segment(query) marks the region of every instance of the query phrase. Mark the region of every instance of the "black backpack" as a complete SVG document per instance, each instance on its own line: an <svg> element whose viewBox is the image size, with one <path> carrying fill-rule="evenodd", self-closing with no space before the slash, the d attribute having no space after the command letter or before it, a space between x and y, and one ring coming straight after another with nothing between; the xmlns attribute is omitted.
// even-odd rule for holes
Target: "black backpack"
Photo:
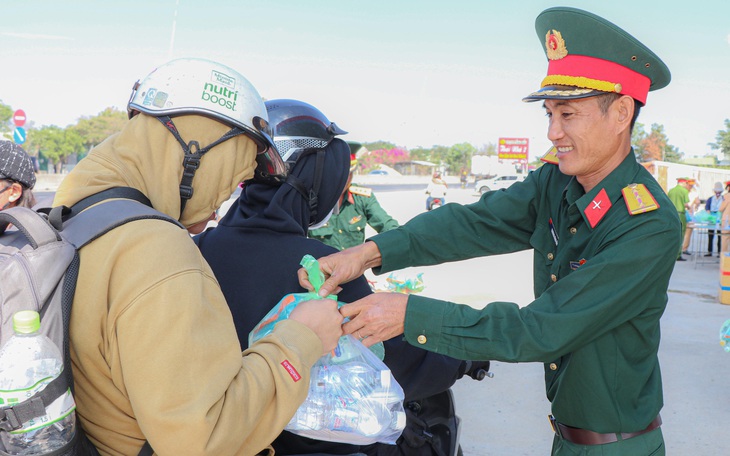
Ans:
<svg viewBox="0 0 730 456"><path fill-rule="evenodd" d="M35 310L41 315L41 332L47 335L58 346L64 357L64 372L34 396L20 403L9 406L5 404L0 405L0 433L21 429L23 423L33 418L46 415L45 407L70 389L74 393L68 337L70 317L79 269L79 249L117 227L136 220L149 219L164 220L182 227L178 221L153 209L149 200L136 189L121 187L107 190L84 199L70 208L63 206L35 211L24 207L17 207L0 211L0 227L10 223L18 230L6 231L0 235L0 347L13 335L12 318L14 313L21 310ZM75 437L67 446L47 454L49 456L93 456L99 454L86 436L77 420ZM146 442L140 454L153 454L150 445ZM7 454L0 449L0 456Z"/></svg>

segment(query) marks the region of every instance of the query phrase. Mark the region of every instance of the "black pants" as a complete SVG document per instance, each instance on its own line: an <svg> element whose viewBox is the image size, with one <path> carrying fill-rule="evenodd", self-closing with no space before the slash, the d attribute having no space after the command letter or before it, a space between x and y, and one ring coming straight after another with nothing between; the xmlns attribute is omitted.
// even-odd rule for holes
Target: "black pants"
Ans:
<svg viewBox="0 0 730 456"><path fill-rule="evenodd" d="M714 235L717 234L717 253L719 254L721 251L721 239L720 230L708 230L708 253L712 253L712 248Z"/></svg>

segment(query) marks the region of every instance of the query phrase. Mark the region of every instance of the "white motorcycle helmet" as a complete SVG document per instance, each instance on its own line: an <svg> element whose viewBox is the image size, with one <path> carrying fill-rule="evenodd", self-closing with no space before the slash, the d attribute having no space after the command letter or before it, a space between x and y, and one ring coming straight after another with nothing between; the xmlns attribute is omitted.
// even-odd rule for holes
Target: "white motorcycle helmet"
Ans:
<svg viewBox="0 0 730 456"><path fill-rule="evenodd" d="M230 126L232 130L217 141L201 148L194 139L188 142L182 139L176 129L163 122L181 145L185 153L184 166L186 170L180 185L181 205L184 210L186 200L192 197L192 180L199 161L205 153L219 143L239 134L245 134L258 145L257 166L254 179L275 184L283 183L287 174L287 168L277 151L271 136L266 108L258 92L243 75L229 67L209 60L197 58L183 58L174 60L160 66L142 80L135 83L127 108L130 118L140 112L161 119L171 119L178 115L193 114L208 116Z"/></svg>
<svg viewBox="0 0 730 456"><path fill-rule="evenodd" d="M155 117L166 116L172 117L183 114L198 114L215 118L232 127L238 127L258 145L259 153L266 157L259 157L259 162L266 161L270 164L269 175L286 174L286 168L275 149L268 120L268 115L263 101L258 92L246 78L234 69L219 63L199 58L181 58L169 62L160 66L142 80L135 84L128 105L128 113L130 118L138 111Z"/></svg>
<svg viewBox="0 0 730 456"><path fill-rule="evenodd" d="M135 110L156 117L166 115L172 117L182 114L200 114L215 118L231 126L237 126L246 131L262 150L272 145L268 131L268 117L264 103L257 91L246 78L232 68L206 59L184 58L171 61L159 67L142 80L135 84L128 106L128 112L131 118Z"/></svg>

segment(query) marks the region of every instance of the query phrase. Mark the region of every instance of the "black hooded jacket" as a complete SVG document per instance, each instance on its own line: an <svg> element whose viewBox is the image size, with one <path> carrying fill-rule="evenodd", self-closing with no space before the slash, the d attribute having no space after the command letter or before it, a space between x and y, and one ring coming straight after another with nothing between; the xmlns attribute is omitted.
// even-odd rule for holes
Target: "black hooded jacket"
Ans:
<svg viewBox="0 0 730 456"><path fill-rule="evenodd" d="M305 236L310 224L321 222L335 205L345 187L349 172L350 158L347 143L335 138L323 152L322 177L316 205L317 216L312 216L312 203L299 191L313 189L317 164L317 151L302 153L291 171L292 179L299 182L299 190L289 183L274 187L250 181L245 184L239 198L215 228L208 230L193 238L214 272L231 310L242 348L248 348L248 333L285 294L305 292L298 282L297 274L302 256L309 254L317 258L331 254L338 250ZM406 401L430 396L448 389L463 372L464 362L409 345L398 336L385 342L385 362L405 392ZM347 454L360 450L373 454L375 446L367 449L339 443L317 441L297 436L285 431L273 444L277 455L314 453ZM343 286L337 300L350 303L372 292L365 278L361 277Z"/></svg>

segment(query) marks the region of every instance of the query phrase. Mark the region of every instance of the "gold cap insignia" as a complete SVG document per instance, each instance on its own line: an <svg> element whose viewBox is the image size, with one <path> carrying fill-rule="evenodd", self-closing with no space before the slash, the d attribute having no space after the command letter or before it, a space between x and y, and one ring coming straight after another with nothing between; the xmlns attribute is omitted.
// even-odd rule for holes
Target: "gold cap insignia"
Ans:
<svg viewBox="0 0 730 456"><path fill-rule="evenodd" d="M555 30L550 30L546 35L546 39L545 43L547 55L548 59L552 60L556 60L561 59L567 56L568 52L564 41L560 32Z"/></svg>
<svg viewBox="0 0 730 456"><path fill-rule="evenodd" d="M656 210L659 206L653 196L645 186L644 184L636 184L634 183L622 189L622 193L629 213L631 215L635 215L651 211Z"/></svg>

